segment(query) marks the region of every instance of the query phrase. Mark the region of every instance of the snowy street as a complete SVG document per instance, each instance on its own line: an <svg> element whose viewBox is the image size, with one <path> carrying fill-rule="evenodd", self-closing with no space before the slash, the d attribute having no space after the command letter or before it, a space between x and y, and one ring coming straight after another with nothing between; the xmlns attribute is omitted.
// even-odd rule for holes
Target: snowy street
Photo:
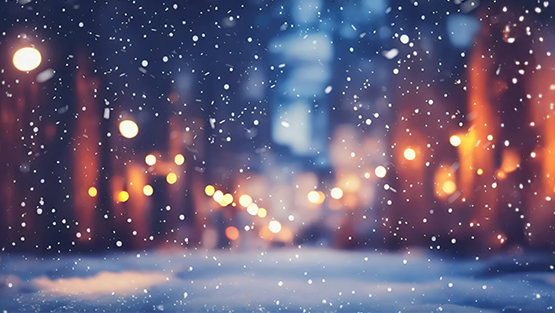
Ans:
<svg viewBox="0 0 555 313"><path fill-rule="evenodd" d="M108 254L103 257L73 257L68 255L37 260L30 257L2 255L0 273L2 284L0 291L0 306L5 312L26 311L46 312L147 312L156 311L179 312L278 312L442 312L540 312L553 310L555 295L555 275L544 258L522 257L498 257L485 261L479 260L453 261L439 255L431 255L414 250L409 254L383 254L376 252L359 251L351 252L303 247L262 252L212 251L164 251L144 253L126 253Z"/></svg>

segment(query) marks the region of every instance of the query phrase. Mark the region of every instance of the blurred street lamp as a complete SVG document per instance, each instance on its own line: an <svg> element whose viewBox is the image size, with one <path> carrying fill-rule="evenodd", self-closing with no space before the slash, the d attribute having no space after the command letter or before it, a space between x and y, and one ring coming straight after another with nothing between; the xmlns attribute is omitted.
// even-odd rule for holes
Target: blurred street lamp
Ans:
<svg viewBox="0 0 555 313"><path fill-rule="evenodd" d="M13 57L13 63L16 68L21 71L25 72L30 71L36 68L40 65L41 61L41 56L40 52L36 49L32 47L25 47L16 51Z"/></svg>

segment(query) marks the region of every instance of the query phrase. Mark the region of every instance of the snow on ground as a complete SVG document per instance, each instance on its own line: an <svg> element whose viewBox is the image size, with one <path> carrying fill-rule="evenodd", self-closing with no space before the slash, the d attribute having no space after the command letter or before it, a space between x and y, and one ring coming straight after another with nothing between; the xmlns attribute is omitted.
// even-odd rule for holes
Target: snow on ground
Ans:
<svg viewBox="0 0 555 313"><path fill-rule="evenodd" d="M555 276L548 257L506 256L483 260L471 260L457 261L446 255L434 255L414 250L410 253L386 253L363 251L343 251L302 247L266 251L209 251L183 250L140 252L121 252L102 255L63 255L46 258L27 255L0 255L0 311L5 312L23 311L28 312L150 312L154 311L185 312L278 312L522 312L541 312L553 310L555 299Z"/></svg>

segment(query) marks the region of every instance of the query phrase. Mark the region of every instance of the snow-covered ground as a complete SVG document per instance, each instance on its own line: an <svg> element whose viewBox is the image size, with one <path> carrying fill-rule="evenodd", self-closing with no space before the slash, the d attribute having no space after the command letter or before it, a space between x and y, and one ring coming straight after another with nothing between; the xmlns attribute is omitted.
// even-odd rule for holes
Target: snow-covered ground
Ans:
<svg viewBox="0 0 555 313"><path fill-rule="evenodd" d="M549 258L545 256L502 256L485 260L477 259L455 260L447 255L434 255L415 250L410 253L383 253L371 251L344 251L300 247L260 251L183 250L113 253L100 256L88 255L63 255L46 258L27 255L0 255L0 311L5 312L116 312L147 312L151 311L208 312L335 312L540 312L553 310L555 302L555 278Z"/></svg>

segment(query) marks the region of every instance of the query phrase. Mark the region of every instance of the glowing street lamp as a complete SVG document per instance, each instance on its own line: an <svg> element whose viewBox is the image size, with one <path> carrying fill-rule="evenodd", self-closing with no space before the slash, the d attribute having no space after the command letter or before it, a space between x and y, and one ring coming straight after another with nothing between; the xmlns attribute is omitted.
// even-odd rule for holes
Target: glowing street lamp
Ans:
<svg viewBox="0 0 555 313"><path fill-rule="evenodd" d="M40 52L36 49L32 47L25 47L16 51L13 57L13 63L16 68L21 71L25 72L33 70L39 66L41 62L41 56Z"/></svg>
<svg viewBox="0 0 555 313"><path fill-rule="evenodd" d="M121 122L120 121L119 127L120 133L126 138L133 138L138 134L139 130L138 125L133 121L129 120L125 120Z"/></svg>

